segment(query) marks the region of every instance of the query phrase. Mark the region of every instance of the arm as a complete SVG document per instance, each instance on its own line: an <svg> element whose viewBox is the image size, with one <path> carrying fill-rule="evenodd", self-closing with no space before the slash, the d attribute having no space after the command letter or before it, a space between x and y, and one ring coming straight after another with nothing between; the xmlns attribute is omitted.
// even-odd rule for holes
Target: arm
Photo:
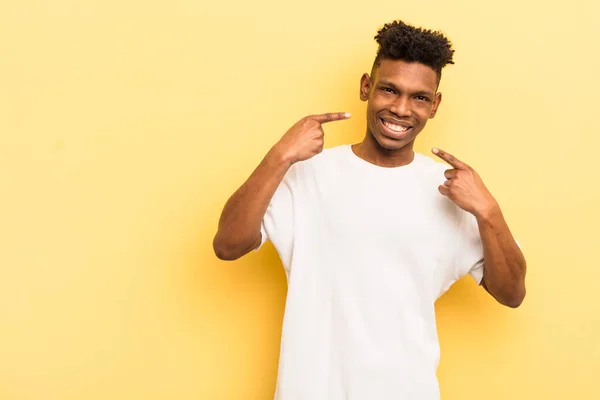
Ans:
<svg viewBox="0 0 600 400"><path fill-rule="evenodd" d="M525 285L526 261L519 247L513 237L498 205L496 203L486 212L476 217L483 245L485 265L482 285L496 300L505 305L514 308L518 307L522 303L526 292Z"/></svg>
<svg viewBox="0 0 600 400"><path fill-rule="evenodd" d="M515 308L521 304L525 296L525 284L526 264L524 256L512 235L498 204L486 187L477 172L468 165L442 150L432 149L434 153L455 168L445 171L446 182L439 187L439 191L453 201L457 206L474 215L477 221L484 252L484 273L482 285L497 301L504 305Z"/></svg>
<svg viewBox="0 0 600 400"><path fill-rule="evenodd" d="M290 128L277 144L272 148L248 179L231 197L227 202L220 217L218 229L213 241L213 248L217 257L223 260L236 260L260 245L262 239L260 230L263 217L274 194L291 165L296 162L309 159L323 150L323 143L324 133L321 125L326 122L334 121L349 118L349 113L329 113L321 115L316 115L303 118Z"/></svg>
<svg viewBox="0 0 600 400"><path fill-rule="evenodd" d="M245 183L229 198L225 205L220 218L218 230L213 241L213 246L216 256L223 260L234 260L246 254L260 245L262 239L260 230L262 219L275 192L292 163L290 158L283 153L275 146L269 152Z"/></svg>

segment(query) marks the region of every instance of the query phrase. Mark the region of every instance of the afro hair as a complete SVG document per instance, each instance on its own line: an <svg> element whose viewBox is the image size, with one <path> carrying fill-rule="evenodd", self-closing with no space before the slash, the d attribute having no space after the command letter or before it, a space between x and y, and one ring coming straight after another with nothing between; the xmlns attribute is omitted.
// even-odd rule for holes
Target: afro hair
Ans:
<svg viewBox="0 0 600 400"><path fill-rule="evenodd" d="M418 62L432 68L438 74L438 81L441 77L441 69L448 64L454 64L452 59L454 53L451 42L439 31L433 31L415 27L407 24L401 21L394 21L383 26L375 37L379 47L374 64L374 69L379 66L381 59L402 60L408 62Z"/></svg>

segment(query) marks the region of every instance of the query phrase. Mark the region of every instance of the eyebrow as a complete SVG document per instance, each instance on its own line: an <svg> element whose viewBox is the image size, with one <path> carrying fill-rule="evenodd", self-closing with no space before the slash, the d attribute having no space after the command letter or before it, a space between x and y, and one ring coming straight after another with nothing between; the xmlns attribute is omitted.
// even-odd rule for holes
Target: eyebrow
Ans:
<svg viewBox="0 0 600 400"><path fill-rule="evenodd" d="M393 83L388 81L383 80L379 82L380 85L387 86L397 91L402 92ZM411 94L418 96L423 95L431 97L434 97L434 93L425 90L421 90Z"/></svg>

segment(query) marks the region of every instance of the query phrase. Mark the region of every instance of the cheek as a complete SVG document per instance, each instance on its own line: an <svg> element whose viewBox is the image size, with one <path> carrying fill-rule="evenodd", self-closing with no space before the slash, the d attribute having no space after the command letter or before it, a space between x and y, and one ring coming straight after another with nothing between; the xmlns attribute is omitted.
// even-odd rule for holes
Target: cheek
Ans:
<svg viewBox="0 0 600 400"><path fill-rule="evenodd" d="M418 116L421 123L425 123L430 116L431 115L432 107L429 105L422 105L420 106L415 108L415 112Z"/></svg>
<svg viewBox="0 0 600 400"><path fill-rule="evenodd" d="M370 100L367 107L367 111L369 118L375 118L379 109L376 101Z"/></svg>
<svg viewBox="0 0 600 400"><path fill-rule="evenodd" d="M388 107L387 102L383 99L378 96L373 96L369 102L369 106L368 107L370 114L376 115L378 112Z"/></svg>

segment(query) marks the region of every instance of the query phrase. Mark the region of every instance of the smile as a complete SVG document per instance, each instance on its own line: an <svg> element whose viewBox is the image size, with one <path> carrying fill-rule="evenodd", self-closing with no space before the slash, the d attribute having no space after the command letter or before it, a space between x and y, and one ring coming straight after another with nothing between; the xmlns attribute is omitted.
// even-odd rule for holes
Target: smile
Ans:
<svg viewBox="0 0 600 400"><path fill-rule="evenodd" d="M411 130L413 126L402 124L404 125L397 124L387 121L380 119L385 130L388 135L394 138L399 139L405 136L405 134Z"/></svg>

